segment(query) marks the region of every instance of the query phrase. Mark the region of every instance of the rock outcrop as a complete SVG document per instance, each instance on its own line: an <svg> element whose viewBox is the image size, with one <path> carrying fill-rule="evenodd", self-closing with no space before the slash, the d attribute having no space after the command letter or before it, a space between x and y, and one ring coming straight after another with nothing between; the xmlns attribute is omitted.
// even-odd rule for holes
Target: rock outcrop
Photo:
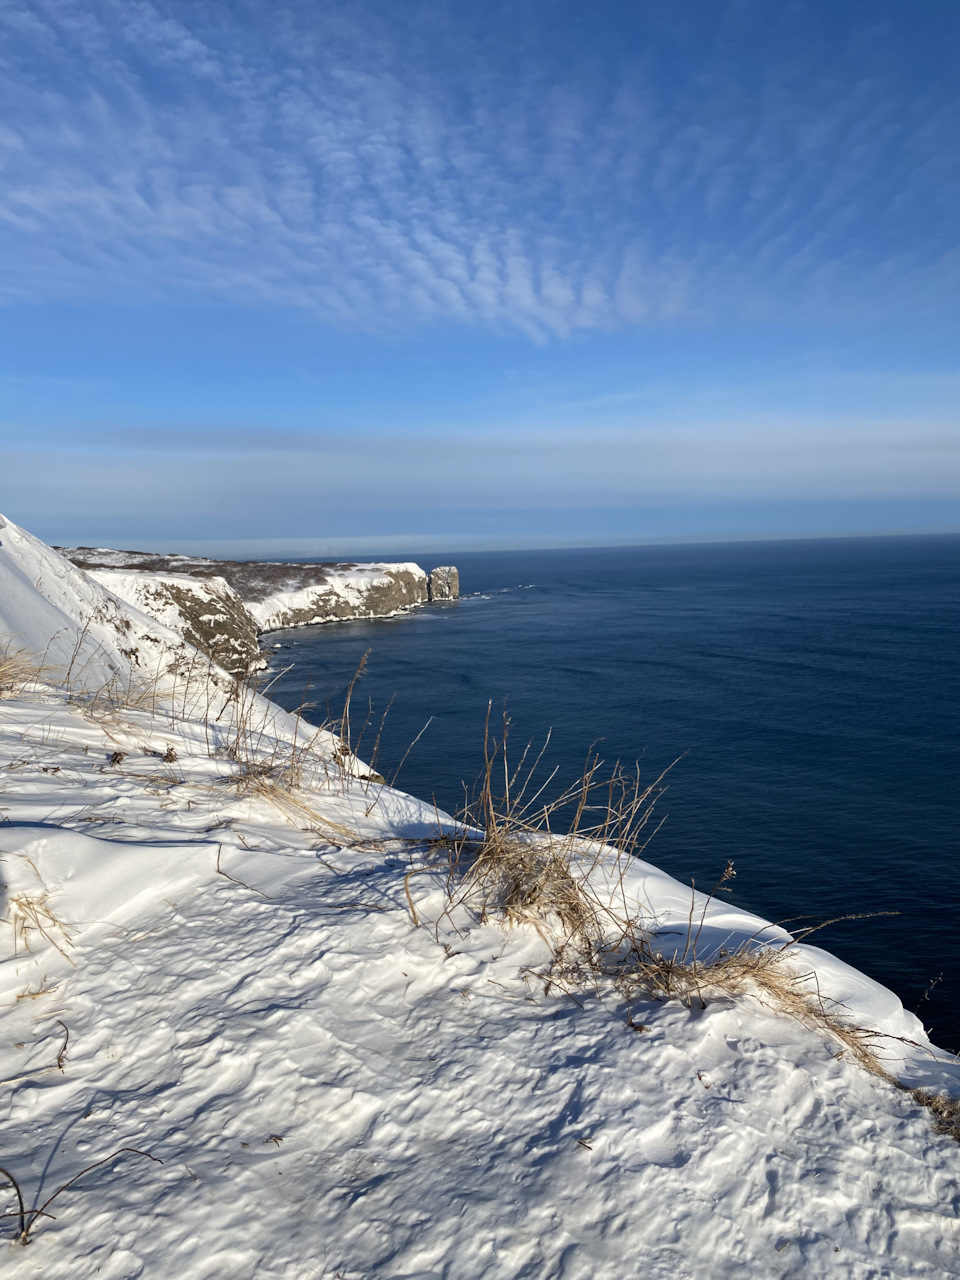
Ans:
<svg viewBox="0 0 960 1280"><path fill-rule="evenodd" d="M263 664L257 636L283 628L359 618L386 617L431 601L450 601L459 596L458 571L451 567L436 568L429 576L416 563L332 563L316 564L250 561L238 562L181 556L81 547L60 549L61 553L121 599L181 634L188 642L233 674L244 674Z"/></svg>
<svg viewBox="0 0 960 1280"><path fill-rule="evenodd" d="M459 576L457 568L450 566L442 566L434 569L429 575L428 588L430 602L439 601L455 600L459 598Z"/></svg>
<svg viewBox="0 0 960 1280"><path fill-rule="evenodd" d="M274 564L242 567L246 572L239 590L261 633L287 627L355 618L388 616L426 602L429 598L427 574L415 563L396 564L294 565Z"/></svg>
<svg viewBox="0 0 960 1280"><path fill-rule="evenodd" d="M186 574L160 574L113 569L89 568L85 571L115 595L179 633L190 644L232 674L244 674L265 664L259 652L258 630L253 618L238 594L222 577L194 578Z"/></svg>

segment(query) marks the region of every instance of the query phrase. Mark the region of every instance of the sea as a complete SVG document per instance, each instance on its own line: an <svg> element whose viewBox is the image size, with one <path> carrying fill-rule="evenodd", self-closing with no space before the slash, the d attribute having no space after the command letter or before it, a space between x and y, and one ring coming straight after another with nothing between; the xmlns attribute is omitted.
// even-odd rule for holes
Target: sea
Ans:
<svg viewBox="0 0 960 1280"><path fill-rule="evenodd" d="M577 779L592 748L608 763L635 763L650 783L668 769L656 811L662 824L642 855L682 881L709 890L732 860L731 899L766 918L802 928L836 920L809 938L893 989L942 1047L960 1051L960 536L914 536L414 556L426 568L450 562L459 566L462 598L388 619L339 623L272 633L274 697L290 710L307 700L314 722L339 717L351 678L368 655L351 700L353 742L369 717L360 751L389 781L451 813L461 808L483 765L484 720L509 717L511 754L549 738L544 762L557 771L554 786Z"/></svg>

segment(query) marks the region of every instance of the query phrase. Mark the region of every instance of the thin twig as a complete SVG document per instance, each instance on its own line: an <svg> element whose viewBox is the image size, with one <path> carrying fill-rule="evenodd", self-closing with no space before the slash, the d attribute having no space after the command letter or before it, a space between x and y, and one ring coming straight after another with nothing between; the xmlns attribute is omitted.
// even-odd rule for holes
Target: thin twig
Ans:
<svg viewBox="0 0 960 1280"><path fill-rule="evenodd" d="M275 900L261 890L242 881L230 875L221 868L220 863L222 848L222 844L219 844L216 865L216 871L230 881L255 893L269 901Z"/></svg>
<svg viewBox="0 0 960 1280"><path fill-rule="evenodd" d="M57 1019L57 1023L64 1029L65 1035L63 1043L57 1057L57 1067L62 1072L64 1068L64 1064L66 1052L68 1046L70 1035L69 1030L63 1020Z"/></svg>
<svg viewBox="0 0 960 1280"><path fill-rule="evenodd" d="M16 1193L18 1204L18 1210L11 1213L0 1214L0 1218L18 1217L18 1239L22 1245L28 1244L30 1233L39 1217L53 1217L47 1210L54 1200L88 1173L110 1162L123 1153L130 1153L143 1156L157 1163L163 1164L162 1160L148 1152L136 1148L124 1146L116 1150L107 1156L87 1166L58 1188L38 1207L26 1209L19 1182L9 1170L0 1167L0 1173L6 1177Z"/></svg>

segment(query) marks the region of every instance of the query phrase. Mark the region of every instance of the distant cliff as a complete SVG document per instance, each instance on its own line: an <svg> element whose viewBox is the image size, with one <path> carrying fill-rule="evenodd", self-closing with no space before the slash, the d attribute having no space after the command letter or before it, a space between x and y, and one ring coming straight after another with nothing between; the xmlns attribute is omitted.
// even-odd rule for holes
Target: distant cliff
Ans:
<svg viewBox="0 0 960 1280"><path fill-rule="evenodd" d="M80 547L59 549L61 553L120 598L167 625L230 672L242 674L262 664L257 636L281 628L357 618L386 617L428 602L455 600L460 594L457 568L440 566L429 575L416 563L318 564L247 561L235 562L191 557Z"/></svg>

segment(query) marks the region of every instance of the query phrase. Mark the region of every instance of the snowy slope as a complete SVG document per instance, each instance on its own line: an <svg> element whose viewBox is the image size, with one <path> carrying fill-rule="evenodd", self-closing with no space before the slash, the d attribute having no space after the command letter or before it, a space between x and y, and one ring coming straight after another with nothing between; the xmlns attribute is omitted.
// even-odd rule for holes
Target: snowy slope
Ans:
<svg viewBox="0 0 960 1280"><path fill-rule="evenodd" d="M92 686L135 669L145 676L155 674L186 651L181 638L171 629L144 614L124 605L110 592L48 546L0 515L0 636L8 647L29 649L74 684Z"/></svg>
<svg viewBox="0 0 960 1280"><path fill-rule="evenodd" d="M550 950L534 928L481 924L467 904L451 909L433 807L332 767L326 738L302 763L297 786L281 785L294 738L286 719L264 720L241 741L195 701L119 707L105 719L52 684L0 699L0 855L3 884L0 1068L5 1108L0 1160L36 1204L85 1167L125 1145L144 1150L92 1171L53 1203L27 1246L0 1244L10 1277L188 1280L286 1278L663 1277L933 1277L960 1275L960 1148L907 1093L861 1069L834 1041L748 998L717 1000L700 1009L669 1001L631 1004L603 985L566 993L543 982ZM959 1090L960 1076L891 993L817 948L796 946L791 963L854 1020L885 1034L875 1043L888 1069L906 1083ZM691 891L639 859L616 887L666 946L682 947L691 910ZM694 901L704 951L785 934L726 903ZM52 615L23 585L18 612L5 600L4 625L45 626ZM69 615L71 586L61 578L58 616Z"/></svg>
<svg viewBox="0 0 960 1280"><path fill-rule="evenodd" d="M44 670L44 678L69 693L93 698L100 711L122 704L166 699L182 715L196 714L200 702L205 716L217 725L221 738L232 729L255 735L265 730L287 742L313 739L316 731L258 694L245 690L238 701L236 685L229 674L183 639L182 634L123 599L47 545L0 515L0 653L21 651L34 657ZM326 732L316 740L328 754L340 744Z"/></svg>

